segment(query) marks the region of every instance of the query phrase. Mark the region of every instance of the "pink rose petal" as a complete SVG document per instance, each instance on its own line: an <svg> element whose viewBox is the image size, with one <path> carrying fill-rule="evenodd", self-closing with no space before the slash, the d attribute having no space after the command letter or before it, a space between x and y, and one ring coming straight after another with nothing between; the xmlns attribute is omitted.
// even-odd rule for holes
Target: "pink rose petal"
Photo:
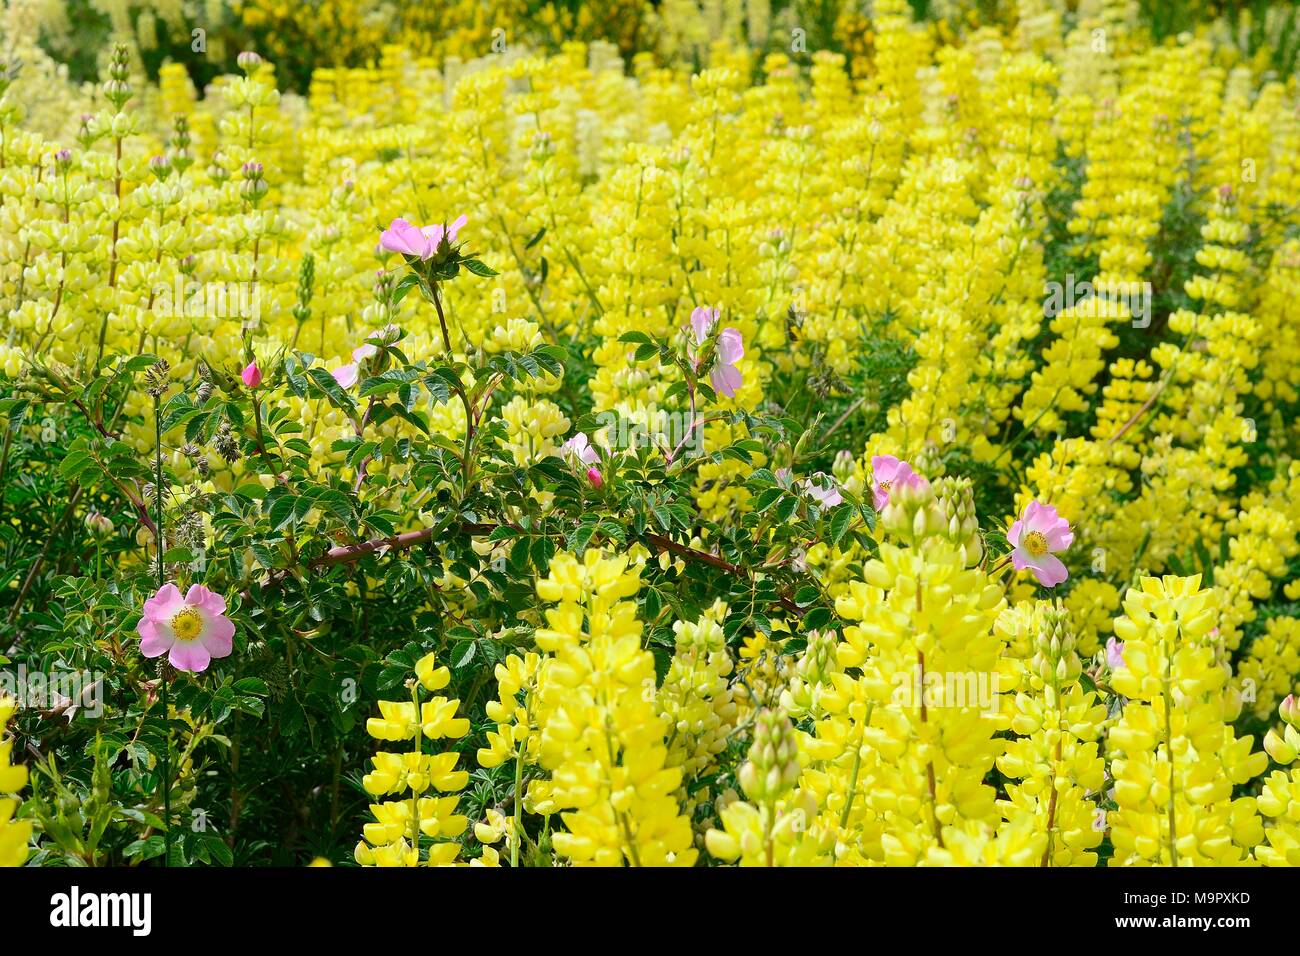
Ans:
<svg viewBox="0 0 1300 956"><path fill-rule="evenodd" d="M141 637L140 651L145 658L156 658L166 652L174 642L174 638L169 629L158 623L150 620L146 616L137 626L137 630Z"/></svg>
<svg viewBox="0 0 1300 956"><path fill-rule="evenodd" d="M189 672L201 672L207 668L211 660L211 655L199 640L192 641L178 641L172 646L169 656L169 661L176 669Z"/></svg>

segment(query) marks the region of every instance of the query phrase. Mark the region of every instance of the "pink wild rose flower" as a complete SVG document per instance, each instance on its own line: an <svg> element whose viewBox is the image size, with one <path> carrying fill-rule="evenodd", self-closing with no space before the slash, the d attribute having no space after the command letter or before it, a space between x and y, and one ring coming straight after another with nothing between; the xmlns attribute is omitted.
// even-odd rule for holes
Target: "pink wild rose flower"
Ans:
<svg viewBox="0 0 1300 956"><path fill-rule="evenodd" d="M736 362L744 355L743 341L739 331L730 327L722 330L719 336L717 348L718 363L710 373L710 380L715 392L733 398L743 383L743 376L736 366Z"/></svg>
<svg viewBox="0 0 1300 956"><path fill-rule="evenodd" d="M579 432L563 443L562 449L565 455L572 457L582 464L587 465L596 465L599 461L599 454L596 448L590 445L587 437L584 432Z"/></svg>
<svg viewBox="0 0 1300 956"><path fill-rule="evenodd" d="M380 248L384 250L427 260L435 255L444 237L444 227L441 223L419 227L400 217L393 220L389 228L381 233ZM467 223L467 216L461 215L449 225L445 227L445 235L448 243L456 242L460 229Z"/></svg>
<svg viewBox="0 0 1300 956"><path fill-rule="evenodd" d="M1069 548L1074 538L1068 521L1059 515L1053 506L1032 501L1025 509L1020 519L1013 523L1008 534L1008 541L1013 545L1012 562L1017 570L1030 569L1040 584L1046 587L1054 587L1068 579L1068 571L1055 554Z"/></svg>
<svg viewBox="0 0 1300 956"><path fill-rule="evenodd" d="M444 236L444 226L440 224L436 224L423 227L422 231L431 244L431 254L437 250ZM467 223L467 216L463 214L445 227L445 236L448 244L454 243L458 240L459 231Z"/></svg>
<svg viewBox="0 0 1300 956"><path fill-rule="evenodd" d="M145 602L143 616L137 627L141 640L140 650L145 657L154 658L166 653L171 664L180 671L200 672L207 668L212 658L221 658L231 655L235 625L225 616L226 604L223 598L202 585L193 584L183 597L175 584L167 583Z"/></svg>
<svg viewBox="0 0 1300 956"><path fill-rule="evenodd" d="M872 458L872 476L873 506L877 512L882 511L888 501L891 488L906 486L921 489L928 487L928 482L914 472L909 463L891 455L877 455Z"/></svg>
<svg viewBox="0 0 1300 956"><path fill-rule="evenodd" d="M241 378L246 387L250 389L255 389L262 383L262 373L254 360L248 364L241 372Z"/></svg>
<svg viewBox="0 0 1300 956"><path fill-rule="evenodd" d="M342 388L348 389L355 385L359 377L359 365L354 361L353 363L348 363L336 369L332 370L331 374Z"/></svg>
<svg viewBox="0 0 1300 956"><path fill-rule="evenodd" d="M352 355L353 361L333 370L331 374L342 388L349 389L359 380L361 364L367 359L377 354L379 350L377 346L368 342L353 350Z"/></svg>
<svg viewBox="0 0 1300 956"><path fill-rule="evenodd" d="M710 381L716 393L733 398L743 383L743 376L735 365L744 354L743 338L738 330L727 326L719 333L716 350L716 364L710 372ZM707 340L718 320L719 310L700 306L694 309L690 317L690 323L693 342L690 352L692 361L698 370L699 361L698 350Z"/></svg>
<svg viewBox="0 0 1300 956"><path fill-rule="evenodd" d="M427 259L431 254L429 239L420 228L414 225L404 218L399 217L393 220L389 228L381 233L380 248L387 251Z"/></svg>
<svg viewBox="0 0 1300 956"><path fill-rule="evenodd" d="M823 473L818 472L810 479L805 479L802 483L802 489L818 506L824 510L834 507L842 503L843 499L838 487L834 481Z"/></svg>
<svg viewBox="0 0 1300 956"><path fill-rule="evenodd" d="M707 339L717 321L719 313L717 309L700 306L693 310L690 317L690 321L694 343L696 348L704 343Z"/></svg>

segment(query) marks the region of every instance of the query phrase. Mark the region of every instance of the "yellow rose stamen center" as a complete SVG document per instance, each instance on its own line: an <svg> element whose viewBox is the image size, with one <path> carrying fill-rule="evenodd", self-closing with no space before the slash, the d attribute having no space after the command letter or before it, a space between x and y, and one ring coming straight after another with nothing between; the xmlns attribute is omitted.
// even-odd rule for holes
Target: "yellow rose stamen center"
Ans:
<svg viewBox="0 0 1300 956"><path fill-rule="evenodd" d="M171 618L170 626L178 640L187 641L197 638L202 629L202 622L198 610L192 607L186 607Z"/></svg>
<svg viewBox="0 0 1300 956"><path fill-rule="evenodd" d="M880 481L879 484L881 490L886 493L890 492L891 485L891 481Z"/></svg>
<svg viewBox="0 0 1300 956"><path fill-rule="evenodd" d="M1029 553L1032 557L1039 557L1048 552L1048 544L1045 535L1037 531L1030 531L1023 537L1022 542L1023 546Z"/></svg>

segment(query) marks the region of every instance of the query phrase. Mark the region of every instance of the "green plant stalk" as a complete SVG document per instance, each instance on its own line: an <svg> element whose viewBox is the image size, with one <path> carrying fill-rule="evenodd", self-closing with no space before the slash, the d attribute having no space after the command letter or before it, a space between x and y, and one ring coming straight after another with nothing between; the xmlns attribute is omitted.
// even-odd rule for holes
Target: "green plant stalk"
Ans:
<svg viewBox="0 0 1300 956"><path fill-rule="evenodd" d="M522 828L522 811L523 805L522 782L524 757L527 746L527 740L520 742L516 756L514 783L513 838L511 842L511 868L518 868Z"/></svg>
<svg viewBox="0 0 1300 956"><path fill-rule="evenodd" d="M416 865L419 866L420 843L419 794L412 786L411 793L410 815L411 819L410 826L411 842L416 854ZM423 744L422 725L420 721L421 711L420 688L419 682L415 681L412 685L412 700L415 710L415 724L414 753L421 756L423 752Z"/></svg>
<svg viewBox="0 0 1300 956"><path fill-rule="evenodd" d="M274 467L266 447L262 422L261 405L259 398L255 395L252 398L252 402L254 414L257 449L266 464L270 467Z"/></svg>
<svg viewBox="0 0 1300 956"><path fill-rule="evenodd" d="M1162 694L1165 714L1164 738L1169 765L1169 795L1167 807L1167 819L1169 830L1169 844L1171 864L1174 868L1179 865L1177 843L1177 830L1175 806L1176 794L1176 783L1172 728L1172 712L1173 702L1171 692L1171 678L1172 662L1170 654L1172 650L1168 648L1164 660L1164 671L1162 683Z"/></svg>
<svg viewBox="0 0 1300 956"><path fill-rule="evenodd" d="M452 362L452 352L448 327L441 300L438 282L425 282L430 294L429 297L434 305L438 316L444 347L448 362Z"/></svg>
<svg viewBox="0 0 1300 956"><path fill-rule="evenodd" d="M8 475L8 462L14 429L12 420L6 418L4 425L4 437L3 444L0 448L0 515L3 515L5 504L5 493Z"/></svg>
<svg viewBox="0 0 1300 956"><path fill-rule="evenodd" d="M869 727L874 705L874 701L867 705L864 719L861 725L846 800L840 819L839 825L842 830L847 827L853 805L855 800L861 767L861 753L865 731Z"/></svg>
<svg viewBox="0 0 1300 956"><path fill-rule="evenodd" d="M161 684L161 697L165 730L163 754L161 764L161 780L163 789L164 839L164 867L170 866L170 853L172 841L170 803L170 729L168 681L165 662L160 676ZM165 583L165 567L163 559L164 529L161 439L161 411L160 396L154 395L155 451L155 491L157 518L156 523L156 556L158 572L158 582L160 589Z"/></svg>

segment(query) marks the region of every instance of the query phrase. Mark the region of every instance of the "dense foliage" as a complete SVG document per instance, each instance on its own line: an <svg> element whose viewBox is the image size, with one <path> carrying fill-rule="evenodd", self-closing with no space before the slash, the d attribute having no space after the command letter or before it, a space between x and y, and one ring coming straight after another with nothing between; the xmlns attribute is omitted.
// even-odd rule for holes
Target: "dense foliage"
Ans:
<svg viewBox="0 0 1300 956"><path fill-rule="evenodd" d="M355 3L315 22L260 0L229 10L232 41L255 27L257 47L195 69L139 40L143 13L117 10L103 59L59 44L33 4L8 5L0 95L0 697L0 864L722 865L1293 865L1300 862L1300 460L1300 323L1300 101L1289 67L1290 9L1161 21L1166 11L1121 0L956 4L513 4L521 41L493 45L492 23L450 4L446 21L352 19Z"/></svg>

